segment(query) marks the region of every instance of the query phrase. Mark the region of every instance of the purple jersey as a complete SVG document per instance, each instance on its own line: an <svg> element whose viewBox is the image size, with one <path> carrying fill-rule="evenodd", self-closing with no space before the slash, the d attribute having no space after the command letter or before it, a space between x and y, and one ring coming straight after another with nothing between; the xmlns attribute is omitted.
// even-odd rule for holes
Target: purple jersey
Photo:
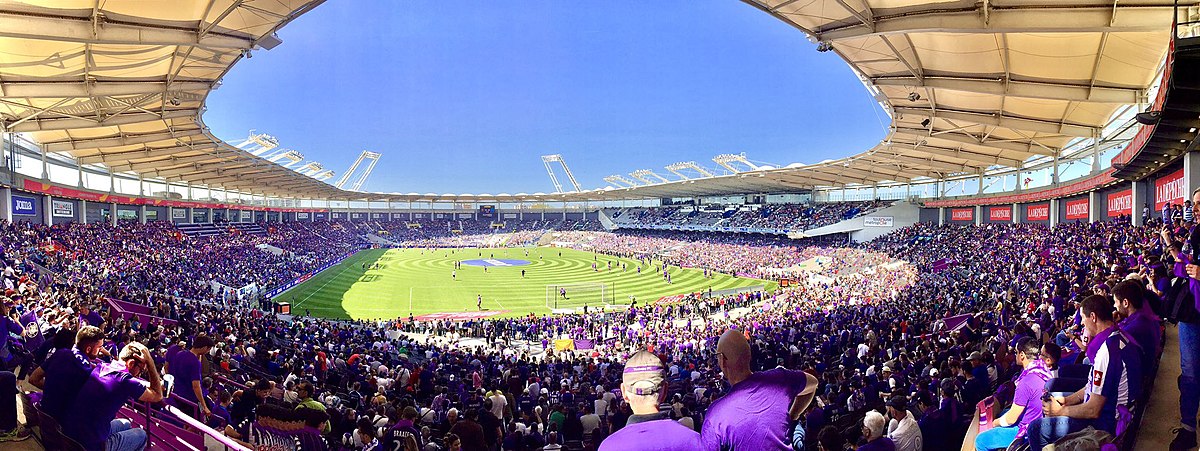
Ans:
<svg viewBox="0 0 1200 451"><path fill-rule="evenodd" d="M1028 368L1024 369L1017 380L1013 401L1014 405L1025 406L1018 421L1018 432L1017 437L1021 438L1026 436L1028 425L1043 416L1041 398L1046 382L1051 376L1042 361L1038 360Z"/></svg>
<svg viewBox="0 0 1200 451"><path fill-rule="evenodd" d="M45 374L43 396L40 404L43 411L60 422L95 366L88 358L75 348L58 349L48 358L42 367Z"/></svg>
<svg viewBox="0 0 1200 451"><path fill-rule="evenodd" d="M140 380L125 372L123 367L98 365L81 388L69 411L64 414L63 428L65 433L73 438L90 451L102 451L110 431L110 424L122 406L131 400L137 400L147 389Z"/></svg>
<svg viewBox="0 0 1200 451"><path fill-rule="evenodd" d="M789 408L795 396L804 390L808 378L803 372L783 369L774 369L753 374L733 387L731 391L712 405L701 429L703 449L715 451L729 449L778 450L791 450ZM745 420L754 417L754 422Z"/></svg>
<svg viewBox="0 0 1200 451"><path fill-rule="evenodd" d="M681 424L666 417L665 412L662 419L639 422L631 422L604 440L599 447L598 451L689 451L701 448L700 435L693 430Z"/></svg>

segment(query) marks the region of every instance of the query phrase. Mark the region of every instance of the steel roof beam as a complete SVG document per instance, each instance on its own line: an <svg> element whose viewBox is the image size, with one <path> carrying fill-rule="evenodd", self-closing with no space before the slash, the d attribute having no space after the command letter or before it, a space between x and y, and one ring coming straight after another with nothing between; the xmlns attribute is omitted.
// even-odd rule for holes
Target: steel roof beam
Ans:
<svg viewBox="0 0 1200 451"><path fill-rule="evenodd" d="M933 132L938 134L931 134L930 130L905 127L896 127L894 134L922 138L942 140L958 143L993 148L1001 150L1026 154L1025 158L1036 155L1050 156L1050 152L1039 146L1031 143L1023 143L1003 141L982 141L973 134L962 132L952 132L938 133L943 131L934 128Z"/></svg>
<svg viewBox="0 0 1200 451"><path fill-rule="evenodd" d="M990 34L1013 33L1090 33L1113 32L1160 32L1165 24L1170 22L1173 9L1169 2L1158 5L1116 5L1112 3L1083 6L1044 7L1040 6L989 6L987 18L983 13L984 2L968 8L947 8L938 3L936 8L884 16L874 16L869 24L857 23L825 29L813 30L818 40L831 42L876 36L907 33L977 33ZM1121 20L1112 20L1115 13ZM783 11L783 17L787 17L787 12Z"/></svg>
<svg viewBox="0 0 1200 451"><path fill-rule="evenodd" d="M213 83L196 81L168 83L161 81L103 81L81 82L23 81L0 82L0 96L12 98L83 98L107 96L126 96L169 92L192 91L208 91Z"/></svg>
<svg viewBox="0 0 1200 451"><path fill-rule="evenodd" d="M189 129L181 130L139 134L125 134L109 137L49 142L44 144L46 150L50 152L64 152L76 150L123 146L147 143L194 136L204 134L202 129Z"/></svg>
<svg viewBox="0 0 1200 451"><path fill-rule="evenodd" d="M195 30L186 30L173 27L105 21L94 23L91 17L29 15L18 11L0 11L0 37L73 42L84 44L104 44L158 46L193 46L218 50L251 50L255 44L252 38L212 32L202 34Z"/></svg>
<svg viewBox="0 0 1200 451"><path fill-rule="evenodd" d="M915 142L894 141L892 143L892 147L899 147L936 156L963 159L985 167L995 165L1011 167L1018 167L1024 162L1021 160L1001 157L984 154L958 149L935 146L927 144L919 145Z"/></svg>
<svg viewBox="0 0 1200 451"><path fill-rule="evenodd" d="M889 155L877 153L866 158L885 163L892 161L911 164L912 165L929 167L939 171L960 172L975 172L979 169L966 165L956 164L937 160L894 154Z"/></svg>
<svg viewBox="0 0 1200 451"><path fill-rule="evenodd" d="M81 164L96 164L100 163L107 164L113 164L122 163L132 159L142 159L174 155L182 152L211 150L217 148L217 145L212 143L200 143L190 146L173 146L153 148L146 148L128 151L109 153L104 153L79 157L76 160Z"/></svg>
<svg viewBox="0 0 1200 451"><path fill-rule="evenodd" d="M1083 102L1134 104L1145 100L1145 90L1125 87L1097 85L1011 80L1006 81L1002 78L971 77L964 76L948 77L939 76L935 77L926 76L922 79L909 76L888 76L871 78L871 82L879 86L896 86L914 88L932 88L993 95L1005 95L1015 97Z"/></svg>
<svg viewBox="0 0 1200 451"><path fill-rule="evenodd" d="M927 108L901 107L893 107L894 112L898 115L913 115L921 117L949 119L950 120L971 122L976 124L997 126L1005 128L1043 133L1049 133L1075 137L1085 137L1089 138L1100 131L1100 128L1081 124L1073 124L1036 119L1022 118L992 113L938 109L936 112Z"/></svg>
<svg viewBox="0 0 1200 451"><path fill-rule="evenodd" d="M146 162L134 162L128 161L123 163L108 165L108 167L115 171L120 171L131 170L140 173L143 171L151 171L157 168L168 169L194 163L223 159L231 159L236 157L229 155L224 156L208 153L200 155L179 157L175 156L165 159L157 160Z"/></svg>
<svg viewBox="0 0 1200 451"><path fill-rule="evenodd" d="M42 119L31 119L8 129L8 131L18 132L56 131L93 128L132 124L145 122L160 121L168 119L196 117L197 113L195 109L166 111L161 113L130 113L110 116L98 121L92 119L72 118Z"/></svg>

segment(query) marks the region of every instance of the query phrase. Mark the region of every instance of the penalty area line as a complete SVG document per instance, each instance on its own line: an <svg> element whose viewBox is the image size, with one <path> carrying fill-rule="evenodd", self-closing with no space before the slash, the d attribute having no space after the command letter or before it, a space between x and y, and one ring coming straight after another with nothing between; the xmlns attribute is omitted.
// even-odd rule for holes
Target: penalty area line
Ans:
<svg viewBox="0 0 1200 451"><path fill-rule="evenodd" d="M338 278L347 270L352 266L350 265L345 265L336 275L332 277L319 287L315 290L311 292L303 299L291 308L298 308L302 304L309 299L314 295L319 292L332 281Z"/></svg>

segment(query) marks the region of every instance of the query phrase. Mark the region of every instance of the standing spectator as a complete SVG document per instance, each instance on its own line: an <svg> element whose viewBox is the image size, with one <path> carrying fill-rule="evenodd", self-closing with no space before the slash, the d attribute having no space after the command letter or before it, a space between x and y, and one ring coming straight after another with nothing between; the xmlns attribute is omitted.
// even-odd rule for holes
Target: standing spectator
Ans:
<svg viewBox="0 0 1200 451"><path fill-rule="evenodd" d="M176 386L183 388L175 391L180 397L197 405L198 413L202 415L202 420L212 414L207 402L207 395L202 386L202 360L214 345L214 341L211 337L201 334L193 339L190 351L182 351L175 353L167 365L168 374L173 375Z"/></svg>
<svg viewBox="0 0 1200 451"><path fill-rule="evenodd" d="M1200 310L1200 265L1190 259L1197 254L1196 244L1200 242L1200 227L1192 227L1187 240L1192 250L1192 255L1181 255L1185 260L1176 266L1176 276L1185 276L1189 278L1186 292L1180 302L1186 303L1189 294L1192 302L1190 311L1185 306L1179 309L1181 313L1178 318L1178 327L1181 373L1178 383L1180 392L1180 425L1176 431L1176 436L1169 448L1173 451L1194 448L1197 443L1196 437L1197 411L1200 406L1200 319L1194 313ZM1200 206L1200 188L1192 193L1193 208Z"/></svg>
<svg viewBox="0 0 1200 451"><path fill-rule="evenodd" d="M719 366L732 388L726 395L712 404L701 429L703 449L714 451L730 449L775 450L792 450L792 430L800 427L793 422L806 409L817 388L817 379L811 375L800 371L777 369L755 373L751 372L751 352L749 344L741 331L730 329L718 341L716 351ZM744 421L749 417L754 417L756 421Z"/></svg>
<svg viewBox="0 0 1200 451"><path fill-rule="evenodd" d="M659 404L666 398L666 382L663 363L656 355L643 350L636 353L626 362L622 375L621 391L624 398L633 411L626 424L603 441L598 451L650 450L657 451L678 451L699 449L701 444L699 434L670 419L668 411L659 411Z"/></svg>
<svg viewBox="0 0 1200 451"><path fill-rule="evenodd" d="M125 365L98 366L81 388L74 402L65 415L66 420L62 424L65 433L80 443L87 451L120 451L144 449L147 439L146 431L140 428L133 428L130 421L114 419L119 409L132 399L154 403L163 400L163 387L152 356L147 348L139 343L130 343L120 350L118 361ZM143 374L148 377L149 387L145 386L139 378Z"/></svg>
<svg viewBox="0 0 1200 451"><path fill-rule="evenodd" d="M895 443L897 451L919 451L923 450L921 431L913 413L908 410L907 398L901 395L892 397L887 404L887 411L890 418L887 436Z"/></svg>
<svg viewBox="0 0 1200 451"><path fill-rule="evenodd" d="M1129 338L1113 322L1112 302L1104 296L1094 294L1084 299L1080 308L1085 329L1091 338L1086 349L1087 356L1092 363L1091 375L1084 388L1066 397L1054 396L1043 405L1043 417L1030 424L1029 436L1031 448L1039 450L1065 436L1090 426L1115 434L1117 418L1117 405L1130 405L1140 390L1141 374L1139 351Z"/></svg>
<svg viewBox="0 0 1200 451"><path fill-rule="evenodd" d="M461 449L464 451L486 451L490 449L486 441L483 429L477 421L478 417L478 411L474 409L467 409L465 413L465 418L458 420L450 429L450 433L458 437L462 441Z"/></svg>

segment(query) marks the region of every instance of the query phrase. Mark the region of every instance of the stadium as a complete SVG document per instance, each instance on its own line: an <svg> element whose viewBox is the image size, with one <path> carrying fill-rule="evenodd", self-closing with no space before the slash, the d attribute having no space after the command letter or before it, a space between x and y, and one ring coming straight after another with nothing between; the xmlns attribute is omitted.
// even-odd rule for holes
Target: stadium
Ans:
<svg viewBox="0 0 1200 451"><path fill-rule="evenodd" d="M671 112L632 128L605 115L655 110L671 93L632 90L657 81L621 79L622 67L587 69L589 86L543 82L525 93L463 84L450 96L393 74L395 67L437 67L447 55L416 62L372 48L381 41L451 40L479 26L482 3L444 14L460 26L450 31L409 3L351 4L319 0L0 1L0 253L5 290L0 302L0 450L930 450L1195 450L1200 385L1200 5L1195 1L1130 0L1125 2L752 0L688 4L694 15L726 19L728 28L705 23L679 41L700 41L710 68L755 49L730 47L729 29L766 28L760 36L803 41L768 54L779 61L822 54L876 111L885 138L839 154L789 142L783 164L754 160L756 153L662 153L682 161L600 177L591 169L649 164L655 146L710 129L743 128L721 147L802 129L850 142L870 134L869 114L831 127L850 94L833 85L806 86L781 119L763 113L796 82L767 73L718 79L714 91L760 84L766 94L728 100L715 93L675 92L710 102L690 104L754 117L746 123ZM643 47L675 50L679 19L656 16L663 6L606 2L606 18L584 7L586 19L665 30L645 44L617 39L631 28L597 29L570 23L541 36L524 15L499 14L509 34L533 36L512 54L487 25L474 35L488 45L452 67L491 78L548 71L614 55L635 62ZM578 113L609 119L593 137L655 144L599 156L570 152L517 132L478 141L482 155L424 143L401 151L364 150L340 173L341 150L319 150L342 127L385 124L387 132L335 137L383 150L396 136L503 129L523 120L548 123L535 131L573 137L553 120L571 113L535 105L540 95L568 97L583 86L592 93ZM249 70L326 84L292 91L289 101L243 96L222 110ZM263 112L295 127L286 138L262 131L221 139L209 124ZM421 108L406 117L368 102L325 102L365 82L366 72L383 72L392 82L365 95ZM297 63L282 52L317 52L326 41L357 63ZM498 99L482 121L455 107L484 90ZM582 36L604 44L586 56L562 51ZM315 104L334 127L307 117L298 103ZM323 23L349 19L352 30L312 31ZM557 44L536 60L533 41ZM607 91L604 76L632 89ZM431 191L468 185L475 194ZM533 165L539 179L514 169Z"/></svg>

